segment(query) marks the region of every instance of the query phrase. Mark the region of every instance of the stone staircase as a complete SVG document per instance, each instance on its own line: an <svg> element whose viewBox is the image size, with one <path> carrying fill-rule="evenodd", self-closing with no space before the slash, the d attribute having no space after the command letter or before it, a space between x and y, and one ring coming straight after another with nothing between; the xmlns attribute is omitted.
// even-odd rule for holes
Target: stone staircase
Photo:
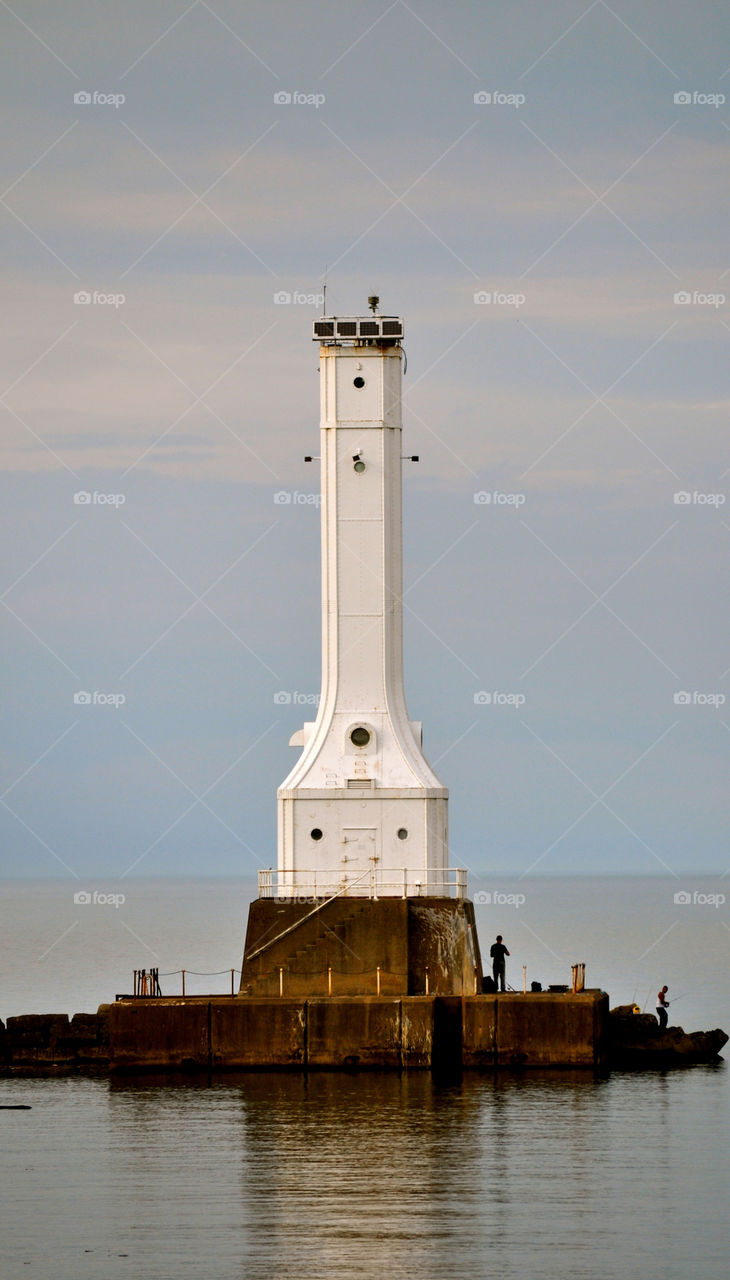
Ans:
<svg viewBox="0 0 730 1280"><path fill-rule="evenodd" d="M338 899L324 905L317 917L305 919L279 942L277 938L272 939L260 956L254 958L246 975L242 993L252 996L265 996L279 994L279 972L282 968L285 994L296 995L312 993L321 987L324 995L327 990L327 975L330 965L338 975L345 973L360 974L366 966L356 950L348 945L347 937L356 921L369 907L368 900Z"/></svg>

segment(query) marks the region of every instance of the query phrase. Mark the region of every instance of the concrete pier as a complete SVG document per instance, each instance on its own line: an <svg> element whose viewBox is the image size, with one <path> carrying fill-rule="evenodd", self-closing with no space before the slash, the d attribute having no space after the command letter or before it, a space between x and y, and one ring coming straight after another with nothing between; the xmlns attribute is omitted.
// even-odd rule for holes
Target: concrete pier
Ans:
<svg viewBox="0 0 730 1280"><path fill-rule="evenodd" d="M121 1000L109 1007L109 1053L111 1070L201 1071L287 1069L481 1069L499 1067L602 1067L607 1053L608 997L598 990L577 994L511 994L472 996L335 996L328 998L215 997Z"/></svg>
<svg viewBox="0 0 730 1280"><path fill-rule="evenodd" d="M465 1067L495 1066L556 1067L600 1066L606 1061L609 1002L606 994L598 990L589 990L575 994L530 993L525 995L509 994L464 998L462 1020L462 1062Z"/></svg>
<svg viewBox="0 0 730 1280"><path fill-rule="evenodd" d="M667 1069L699 1063L717 1063L729 1036L721 1030L687 1033L677 1026L661 1032L653 1015L634 1015L632 1005L608 1011L608 997L599 990L575 994L540 993L469 996L258 998L207 996L168 998L120 997L114 1005L102 1005L96 1014L35 1014L8 1018L6 1027L0 1021L0 1077L47 1076L153 1071L157 1073L335 1069L430 1070L437 1072L533 1068L632 1069Z"/></svg>

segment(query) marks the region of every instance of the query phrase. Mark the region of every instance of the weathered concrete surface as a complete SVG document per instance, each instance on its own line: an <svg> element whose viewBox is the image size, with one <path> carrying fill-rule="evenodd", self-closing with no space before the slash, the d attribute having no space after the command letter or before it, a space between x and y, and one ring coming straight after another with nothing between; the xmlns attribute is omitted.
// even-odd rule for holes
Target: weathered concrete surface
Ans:
<svg viewBox="0 0 730 1280"><path fill-rule="evenodd" d="M96 1014L78 1013L71 1018L66 1014L38 1014L9 1017L5 1026L0 1022L0 1065L6 1073L27 1074L41 1074L58 1069L72 1071L78 1068L94 1066L105 1067L109 1060L108 1033L108 1006L101 1006Z"/></svg>
<svg viewBox="0 0 730 1280"><path fill-rule="evenodd" d="M278 996L281 970L285 995L308 996L328 996L328 968L332 969L333 995L377 994L377 967L381 966L381 994L398 994L407 991L407 902L397 898L373 902L369 899L341 898L329 902L313 917L314 903L281 902L275 899L261 899L251 902L242 969L241 994ZM262 946L267 947L260 955L254 954Z"/></svg>
<svg viewBox="0 0 730 1280"><path fill-rule="evenodd" d="M403 1018L401 999L384 997L302 999L214 998L207 1000L168 999L120 1001L112 1008L110 1024L112 1070L164 1069L177 1070L348 1068L430 1066L433 1012L433 1000L413 1000L414 1008Z"/></svg>
<svg viewBox="0 0 730 1280"><path fill-rule="evenodd" d="M236 998L227 1002L217 1001L210 1002L211 1064L214 1069L243 1069L265 1065L277 1068L302 1068L305 1064L307 1045L307 1006L299 999L262 999L244 1000Z"/></svg>
<svg viewBox="0 0 730 1280"><path fill-rule="evenodd" d="M285 996L328 996L331 969L332 995L376 995L380 967L380 996L425 994L427 975L429 994L459 994L472 991L481 987L481 964L472 902L433 898L404 899L386 898L378 900L344 897L327 901L315 915L311 914L316 904L266 899L251 902L242 968L241 995L278 996L282 981Z"/></svg>
<svg viewBox="0 0 730 1280"><path fill-rule="evenodd" d="M589 990L578 994L508 993L465 998L463 1002L463 1067L509 1066L516 1067L597 1067L605 1063L607 1046L608 996L601 992Z"/></svg>
<svg viewBox="0 0 730 1280"><path fill-rule="evenodd" d="M246 1069L250 1067L301 1068L305 1063L306 1041L306 1007L298 1000L243 1000L229 997L189 998L180 997L117 1002L112 1008L110 1018L111 1066L115 1070L156 1068L190 1070Z"/></svg>
<svg viewBox="0 0 730 1280"><path fill-rule="evenodd" d="M466 999L462 1019L462 1062L465 1067L472 1068L493 1067L497 1065L496 1034L497 1023L495 1013L496 996L482 995L474 998Z"/></svg>
<svg viewBox="0 0 730 1280"><path fill-rule="evenodd" d="M199 1070L209 1065L209 1021L211 1000L190 1000L182 998L172 998L119 1001L110 1009L110 1064L113 1069L123 1069L130 1066L141 1068L163 1066L168 1069Z"/></svg>
<svg viewBox="0 0 730 1280"><path fill-rule="evenodd" d="M401 1000L394 998L345 998L307 1001L308 1021L308 1067L368 1068L399 1068L401 1064Z"/></svg>
<svg viewBox="0 0 730 1280"><path fill-rule="evenodd" d="M631 1006L623 1006L611 1011L609 1020L608 1051L609 1066L616 1068L661 1068L714 1062L720 1060L720 1052L728 1040L728 1035L720 1029L704 1032L686 1033L683 1028L669 1026L662 1032L657 1019L653 1014L634 1014Z"/></svg>
<svg viewBox="0 0 730 1280"><path fill-rule="evenodd" d="M208 999L171 998L119 1001L110 1011L111 1066L113 1070L334 1069L428 1069L451 1072L464 1068L569 1066L594 1067L604 1064L607 999L601 992L585 992L578 995L510 995L455 997L414 996L283 998L212 997Z"/></svg>
<svg viewBox="0 0 730 1280"><path fill-rule="evenodd" d="M432 1060L433 1046L433 997L418 997L404 998L400 999L401 1017L401 1064L406 1069L430 1068Z"/></svg>
<svg viewBox="0 0 730 1280"><path fill-rule="evenodd" d="M447 899L415 899L408 900L408 992L414 994L425 993L425 970L428 965L429 992L433 994L452 995L472 994L481 991L482 966L472 901L455 902Z"/></svg>

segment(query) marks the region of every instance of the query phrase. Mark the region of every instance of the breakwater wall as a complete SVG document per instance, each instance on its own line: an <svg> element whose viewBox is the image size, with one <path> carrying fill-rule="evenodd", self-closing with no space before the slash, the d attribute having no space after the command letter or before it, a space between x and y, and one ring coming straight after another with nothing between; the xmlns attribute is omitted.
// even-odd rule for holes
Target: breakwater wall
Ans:
<svg viewBox="0 0 730 1280"><path fill-rule="evenodd" d="M9 1017L4 1024L0 1021L0 1073L52 1074L72 1072L78 1070L108 1069L110 1055L108 1006L101 1006L97 1013L78 1013L71 1017L67 1014L31 1014Z"/></svg>
<svg viewBox="0 0 730 1280"><path fill-rule="evenodd" d="M107 1067L110 1071L181 1071L359 1069L481 1069L497 1067L601 1067L607 1056L608 997L598 990L575 994L514 994L455 996L276 998L209 997L122 999L92 1015L32 1015L10 1019L0 1034L0 1058L6 1074Z"/></svg>
<svg viewBox="0 0 730 1280"><path fill-rule="evenodd" d="M467 1068L497 1066L600 1066L605 1058L609 997L592 991L573 996L542 994L517 995L282 998L215 998L192 1002L180 999L119 1001L109 1009L110 1061L112 1069L169 1068L196 1070L247 1069L396 1069Z"/></svg>

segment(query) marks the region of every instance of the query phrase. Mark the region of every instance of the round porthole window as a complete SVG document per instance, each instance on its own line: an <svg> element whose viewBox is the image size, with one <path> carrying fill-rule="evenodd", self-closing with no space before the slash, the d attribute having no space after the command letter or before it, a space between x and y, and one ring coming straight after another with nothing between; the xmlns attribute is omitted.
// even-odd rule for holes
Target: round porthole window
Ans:
<svg viewBox="0 0 730 1280"><path fill-rule="evenodd" d="M359 458L354 464L354 469L356 473L360 474L366 470L366 464Z"/></svg>
<svg viewBox="0 0 730 1280"><path fill-rule="evenodd" d="M315 827L310 833L312 839L319 842L323 837L323 833L321 829Z"/></svg>
<svg viewBox="0 0 730 1280"><path fill-rule="evenodd" d="M353 381L353 385L358 389L362 389L365 385L365 379L361 376L356 376Z"/></svg>
<svg viewBox="0 0 730 1280"><path fill-rule="evenodd" d="M406 828L402 827L397 830L397 835L400 840L405 840L408 836L408 832Z"/></svg>
<svg viewBox="0 0 730 1280"><path fill-rule="evenodd" d="M351 742L356 746L361 747L367 746L370 741L370 734L368 730L362 726L359 726L352 730L350 737Z"/></svg>

